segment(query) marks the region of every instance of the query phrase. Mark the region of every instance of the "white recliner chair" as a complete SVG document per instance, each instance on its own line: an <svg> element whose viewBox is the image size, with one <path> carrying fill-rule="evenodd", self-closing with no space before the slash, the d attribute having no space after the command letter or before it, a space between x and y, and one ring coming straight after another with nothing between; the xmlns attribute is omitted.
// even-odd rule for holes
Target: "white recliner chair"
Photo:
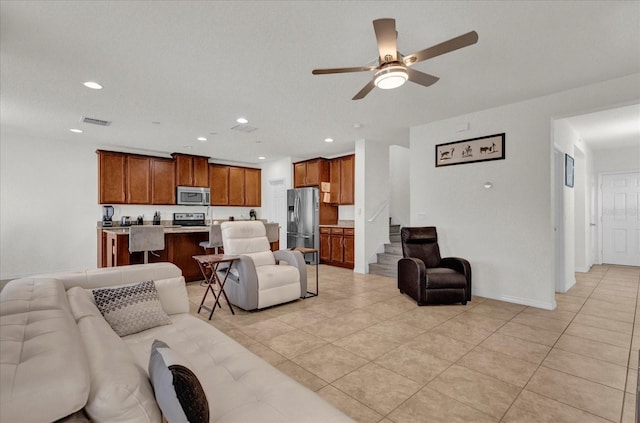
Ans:
<svg viewBox="0 0 640 423"><path fill-rule="evenodd" d="M228 279L225 285L225 291L231 303L245 310L260 309L306 297L307 285L306 264L301 252L288 250L271 251L264 224L260 221L230 221L221 223L221 229L224 253L228 255L240 255L240 260L233 263ZM218 269L222 277L227 269Z"/></svg>

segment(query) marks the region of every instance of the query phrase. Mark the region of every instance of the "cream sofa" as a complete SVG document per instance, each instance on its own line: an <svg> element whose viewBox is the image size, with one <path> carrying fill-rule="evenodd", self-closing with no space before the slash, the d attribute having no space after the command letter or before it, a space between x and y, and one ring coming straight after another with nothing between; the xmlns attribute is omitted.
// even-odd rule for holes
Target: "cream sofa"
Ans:
<svg viewBox="0 0 640 423"><path fill-rule="evenodd" d="M14 280L8 283L0 294L0 422L32 422L81 419L85 417L95 422L161 422L163 417L156 401L147 371L152 344L155 339L163 340L173 350L186 358L206 393L211 422L348 422L353 421L315 393L291 379L206 322L190 314L186 288L180 269L169 263L155 263L39 276ZM170 318L171 324L155 327L119 338L96 307L91 289L119 286L149 280L154 281L162 308Z"/></svg>

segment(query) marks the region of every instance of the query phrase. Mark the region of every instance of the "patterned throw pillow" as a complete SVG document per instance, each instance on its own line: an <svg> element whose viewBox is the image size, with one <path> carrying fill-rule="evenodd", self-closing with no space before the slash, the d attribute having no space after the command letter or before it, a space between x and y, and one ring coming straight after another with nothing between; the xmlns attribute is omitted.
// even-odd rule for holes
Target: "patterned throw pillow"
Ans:
<svg viewBox="0 0 640 423"><path fill-rule="evenodd" d="M154 340L152 347L149 364L149 375L157 402L164 416L168 422L209 423L209 405L204 391L197 377L187 366L186 360L162 341Z"/></svg>
<svg viewBox="0 0 640 423"><path fill-rule="evenodd" d="M121 337L158 326L171 324L171 320L162 308L155 285L153 281L146 281L131 285L115 288L94 289L93 293L97 307L114 331Z"/></svg>

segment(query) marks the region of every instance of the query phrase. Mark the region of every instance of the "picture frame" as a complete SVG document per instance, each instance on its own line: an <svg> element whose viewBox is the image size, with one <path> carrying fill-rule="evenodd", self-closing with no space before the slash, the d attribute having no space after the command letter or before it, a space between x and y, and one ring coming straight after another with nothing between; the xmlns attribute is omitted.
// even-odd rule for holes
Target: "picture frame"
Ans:
<svg viewBox="0 0 640 423"><path fill-rule="evenodd" d="M565 154L565 185L568 187L573 188L574 186L574 158L568 154Z"/></svg>
<svg viewBox="0 0 640 423"><path fill-rule="evenodd" d="M505 159L505 133L491 135L435 145L435 166L439 167L479 162Z"/></svg>

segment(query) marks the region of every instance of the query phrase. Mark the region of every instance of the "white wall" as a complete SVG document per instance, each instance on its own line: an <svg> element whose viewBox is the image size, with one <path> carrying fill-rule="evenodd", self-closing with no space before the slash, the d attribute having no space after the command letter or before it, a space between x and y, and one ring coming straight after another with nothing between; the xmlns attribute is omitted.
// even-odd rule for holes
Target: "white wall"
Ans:
<svg viewBox="0 0 640 423"><path fill-rule="evenodd" d="M0 279L8 279L36 273L95 267L97 253L96 222L102 218L97 204L97 159L94 147L83 145L82 143L35 139L3 131L1 135L0 152Z"/></svg>
<svg viewBox="0 0 640 423"><path fill-rule="evenodd" d="M640 169L640 140L638 140L638 146L634 147L600 150L593 150L595 172L613 172L636 171Z"/></svg>
<svg viewBox="0 0 640 423"><path fill-rule="evenodd" d="M394 224L398 224L402 226L407 226L410 221L410 158L411 154L410 149L402 146L393 145L389 147L389 171L390 193L390 215Z"/></svg>
<svg viewBox="0 0 640 423"><path fill-rule="evenodd" d="M384 251L384 243L389 243L389 228L388 224L389 212L388 204L384 206L374 222L369 221L385 202L389 201L389 149L385 144L362 140L356 140L355 189L355 264L354 271L358 273L368 273L368 264L377 261L376 253Z"/></svg>
<svg viewBox="0 0 640 423"><path fill-rule="evenodd" d="M640 73L630 76L518 103L485 110L412 128L410 137L411 159L411 225L418 226L434 225L438 228L442 256L455 255L469 259L473 270L473 293L477 295L551 309L555 307L554 290L554 254L552 208L552 132L551 123L554 117L573 115L600 107L613 106L640 98ZM434 145L442 143L488 135L506 132L506 160L434 168ZM454 131L460 124L469 122L470 131L460 133ZM485 181L493 182L493 188L487 190L482 186Z"/></svg>

